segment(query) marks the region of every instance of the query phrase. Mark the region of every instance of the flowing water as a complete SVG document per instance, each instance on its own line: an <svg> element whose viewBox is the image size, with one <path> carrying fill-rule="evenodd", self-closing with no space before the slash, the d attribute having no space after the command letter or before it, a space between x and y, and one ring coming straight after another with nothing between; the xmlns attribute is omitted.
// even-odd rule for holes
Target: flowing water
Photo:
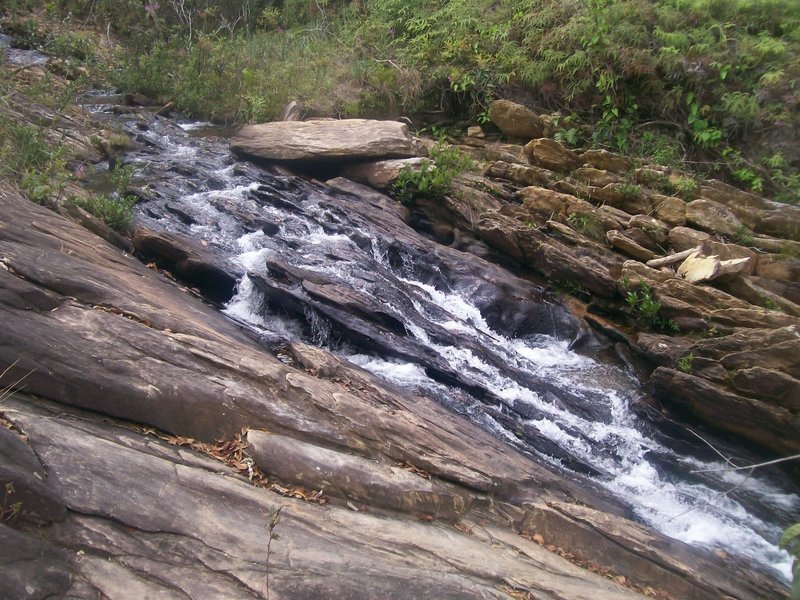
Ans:
<svg viewBox="0 0 800 600"><path fill-rule="evenodd" d="M774 546L783 526L799 516L800 500L777 472L696 472L726 468L722 459L690 435L668 435L635 412L644 393L638 380L623 367L588 351L581 355L568 349L578 324L551 294L475 257L433 244L404 225L395 204L371 195L351 195L291 177L275 175L230 157L225 140L206 137L215 132L205 124L174 125L117 110L112 117L136 137L143 147L125 158L135 167L139 182L148 184L151 199L139 203L137 218L146 226L193 237L226 258L240 280L233 296L225 303L224 312L253 331L269 349L298 338L324 346L363 368L413 393L425 393L491 432L514 448L575 477L588 478L628 504L637 517L670 537L744 556L789 578L790 558ZM205 138L189 135L200 127Z"/></svg>

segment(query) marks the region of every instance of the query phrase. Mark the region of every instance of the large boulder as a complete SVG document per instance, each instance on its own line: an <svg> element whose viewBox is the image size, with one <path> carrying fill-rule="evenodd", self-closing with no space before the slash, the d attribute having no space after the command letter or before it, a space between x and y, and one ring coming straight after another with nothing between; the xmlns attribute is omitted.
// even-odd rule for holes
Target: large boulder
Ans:
<svg viewBox="0 0 800 600"><path fill-rule="evenodd" d="M542 137L544 133L544 124L538 115L526 107L508 100L500 99L491 103L489 110L489 116L492 122L507 136L517 138L529 139Z"/></svg>
<svg viewBox="0 0 800 600"><path fill-rule="evenodd" d="M253 158L274 161L293 161L297 162L359 160L411 157L415 154L408 126L402 122L359 119L321 120L276 122L245 126L230 140L230 147L236 153Z"/></svg>

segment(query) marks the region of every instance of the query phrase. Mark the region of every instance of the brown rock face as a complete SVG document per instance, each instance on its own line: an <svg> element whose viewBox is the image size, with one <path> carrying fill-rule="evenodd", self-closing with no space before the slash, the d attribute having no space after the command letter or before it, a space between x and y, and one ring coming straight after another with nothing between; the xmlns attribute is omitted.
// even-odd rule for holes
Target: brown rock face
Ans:
<svg viewBox="0 0 800 600"><path fill-rule="evenodd" d="M686 210L686 218L687 222L703 230L714 233L718 233L729 236L733 236L742 231L744 226L734 213L722 205L708 200L699 199L689 203Z"/></svg>
<svg viewBox="0 0 800 600"><path fill-rule="evenodd" d="M645 262L654 258L655 254L651 251L643 247L622 233L616 230L607 231L607 239L612 246L628 256L640 261Z"/></svg>
<svg viewBox="0 0 800 600"><path fill-rule="evenodd" d="M624 173L631 169L632 165L632 161L628 158L602 149L592 149L581 154L579 158L585 163L592 167L617 173Z"/></svg>
<svg viewBox="0 0 800 600"><path fill-rule="evenodd" d="M537 114L522 105L506 100L501 99L490 103L489 116L492 122L507 136L517 138L529 139L542 137L544 132L544 124Z"/></svg>
<svg viewBox="0 0 800 600"><path fill-rule="evenodd" d="M398 122L358 119L341 120L323 120L275 122L243 127L230 141L231 150L239 154L265 160L282 161L323 161L413 157L412 139L406 124Z"/></svg>
<svg viewBox="0 0 800 600"><path fill-rule="evenodd" d="M525 155L531 164L538 165L551 170L560 171L573 169L581 164L581 161L575 153L568 149L558 142L549 138L532 139L524 148Z"/></svg>
<svg viewBox="0 0 800 600"><path fill-rule="evenodd" d="M656 209L656 216L665 223L671 226L683 226L686 222L686 204L683 200L669 196L654 195L652 199Z"/></svg>

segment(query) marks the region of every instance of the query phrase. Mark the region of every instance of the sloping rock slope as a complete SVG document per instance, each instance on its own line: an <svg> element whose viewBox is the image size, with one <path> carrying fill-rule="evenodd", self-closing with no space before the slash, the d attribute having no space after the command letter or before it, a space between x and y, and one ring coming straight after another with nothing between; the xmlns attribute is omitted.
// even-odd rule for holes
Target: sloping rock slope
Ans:
<svg viewBox="0 0 800 600"><path fill-rule="evenodd" d="M324 351L298 344L286 349L285 363L265 352L230 321L127 253L4 187L0 192L0 369L3 385L19 389L2 403L2 483L5 487L0 552L0 594L4 597L151 597L392 598L435 597L638 598L631 586L653 595L663 589L680 598L780 597L784 590L757 575L647 531L624 518L624 510L606 498L542 468L426 398L405 395ZM615 573L629 588L575 565L541 545ZM239 449L227 463L211 460L233 448ZM281 506L272 534L268 527Z"/></svg>

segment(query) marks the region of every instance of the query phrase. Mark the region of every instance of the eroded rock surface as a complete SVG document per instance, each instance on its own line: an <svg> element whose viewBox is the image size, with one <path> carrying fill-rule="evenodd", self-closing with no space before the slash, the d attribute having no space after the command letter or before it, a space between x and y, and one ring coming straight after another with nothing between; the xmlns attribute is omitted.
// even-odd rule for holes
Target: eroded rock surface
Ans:
<svg viewBox="0 0 800 600"><path fill-rule="evenodd" d="M540 466L424 397L404 394L325 351L298 344L287 350L288 365L273 357L234 324L172 282L76 225L4 189L0 210L0 310L5 326L0 365L12 382L23 378L25 390L3 404L5 417L15 428L2 435L14 449L2 477L19 491L22 507L13 529L0 528L6 547L23 549L4 557L2 588L9 597L61 595L76 597L259 597L268 585L271 597L506 597L515 590L533 590L541 598L634 598L635 593L580 568L531 541L533 518L547 502L579 502L596 507L621 535L617 542L637 539L623 507ZM229 466L181 446L193 438L203 441L234 440L241 430L253 430L253 463L283 484L323 485L332 489L329 505L308 503L257 487ZM755 588L780 593L766 578L731 578L722 565L705 564L702 578L691 569L698 551L652 534L663 541L663 561L679 560L684 569L678 577L696 598L713 598L722 593L744 598ZM614 559L613 569L635 571L653 560L632 548ZM575 549L596 538L551 533L541 524L545 543ZM391 482L419 478L418 491L399 495ZM275 509L282 509L267 560L268 524ZM324 284L308 282L304 290L324 302ZM642 585L659 586L643 569ZM151 437L155 426L172 445ZM285 453L265 441L282 439ZM29 469L40 474L30 486Z"/></svg>

